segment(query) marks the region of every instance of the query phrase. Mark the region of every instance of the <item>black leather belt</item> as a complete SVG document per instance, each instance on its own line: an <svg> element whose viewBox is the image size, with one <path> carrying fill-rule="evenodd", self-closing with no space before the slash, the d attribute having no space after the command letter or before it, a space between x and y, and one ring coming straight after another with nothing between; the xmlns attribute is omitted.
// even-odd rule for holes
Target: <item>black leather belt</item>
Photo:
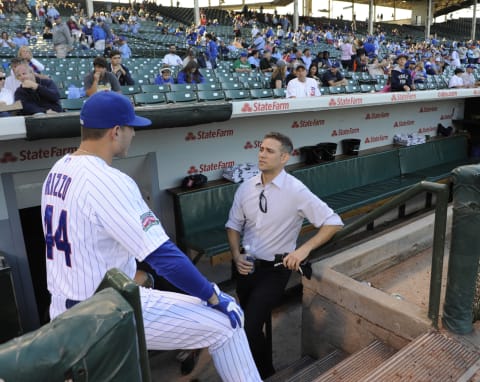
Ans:
<svg viewBox="0 0 480 382"><path fill-rule="evenodd" d="M254 266L258 268L273 268L275 264L275 261L268 261L259 259L255 259L254 262Z"/></svg>

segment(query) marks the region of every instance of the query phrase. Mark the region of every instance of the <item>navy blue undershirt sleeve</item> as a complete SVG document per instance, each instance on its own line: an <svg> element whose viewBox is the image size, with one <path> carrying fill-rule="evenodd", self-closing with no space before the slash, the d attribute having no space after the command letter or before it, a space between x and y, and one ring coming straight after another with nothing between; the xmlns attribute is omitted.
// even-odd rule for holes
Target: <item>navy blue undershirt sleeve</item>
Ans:
<svg viewBox="0 0 480 382"><path fill-rule="evenodd" d="M163 277L175 286L189 294L205 301L209 299L213 293L213 288L211 284L199 271L190 260L171 240L168 240L144 259L155 271L158 275Z"/></svg>

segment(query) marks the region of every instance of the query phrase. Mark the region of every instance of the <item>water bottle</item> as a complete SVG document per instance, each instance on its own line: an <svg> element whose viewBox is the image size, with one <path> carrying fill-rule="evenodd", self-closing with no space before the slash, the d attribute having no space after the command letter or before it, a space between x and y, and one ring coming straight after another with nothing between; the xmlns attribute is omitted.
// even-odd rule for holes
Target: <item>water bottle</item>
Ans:
<svg viewBox="0 0 480 382"><path fill-rule="evenodd" d="M244 248L244 253L246 254L245 259L248 261L252 263L252 269L249 273L249 274L253 274L255 270L255 265L254 263L255 259L253 255L249 254L250 248L250 246L249 245L245 245Z"/></svg>

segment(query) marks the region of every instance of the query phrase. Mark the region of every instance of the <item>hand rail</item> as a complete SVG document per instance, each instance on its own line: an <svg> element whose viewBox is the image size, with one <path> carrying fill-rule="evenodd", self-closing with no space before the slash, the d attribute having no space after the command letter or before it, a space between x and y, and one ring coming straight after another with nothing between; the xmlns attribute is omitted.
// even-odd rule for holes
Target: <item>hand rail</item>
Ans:
<svg viewBox="0 0 480 382"><path fill-rule="evenodd" d="M429 303L429 307L428 316L432 321L433 326L438 329L438 322L440 305L441 283L442 279L445 239L446 233L447 213L449 194L449 185L436 183L427 181L421 181L374 210L368 213L352 223L345 226L342 230L338 231L330 241L325 246L329 246L350 235L362 227L372 222L377 218L394 209L400 206L417 195L424 192L430 192L436 194L435 214L433 238L431 278L430 282ZM310 257L310 261L319 258L320 255L317 248Z"/></svg>

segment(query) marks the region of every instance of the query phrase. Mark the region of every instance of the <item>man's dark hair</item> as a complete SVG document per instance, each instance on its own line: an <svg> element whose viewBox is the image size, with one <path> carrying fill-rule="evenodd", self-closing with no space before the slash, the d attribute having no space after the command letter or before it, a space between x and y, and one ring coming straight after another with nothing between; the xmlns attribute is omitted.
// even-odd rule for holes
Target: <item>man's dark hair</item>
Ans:
<svg viewBox="0 0 480 382"><path fill-rule="evenodd" d="M81 141L90 140L98 140L104 137L108 129L99 129L91 128L81 127Z"/></svg>
<svg viewBox="0 0 480 382"><path fill-rule="evenodd" d="M110 53L110 58L114 58L113 57L118 55L121 56L121 55L120 51L116 50L112 50Z"/></svg>
<svg viewBox="0 0 480 382"><path fill-rule="evenodd" d="M287 153L290 154L293 150L293 145L291 139L285 135L282 134L278 132L270 132L264 136L264 139L271 138L269 139L274 139L280 142L282 151Z"/></svg>
<svg viewBox="0 0 480 382"><path fill-rule="evenodd" d="M18 57L13 57L10 62L10 65L13 66L18 65L23 63L27 63L25 59Z"/></svg>
<svg viewBox="0 0 480 382"><path fill-rule="evenodd" d="M105 58L100 56L99 56L95 58L93 62L93 66L98 66L106 68L107 66L107 62Z"/></svg>

